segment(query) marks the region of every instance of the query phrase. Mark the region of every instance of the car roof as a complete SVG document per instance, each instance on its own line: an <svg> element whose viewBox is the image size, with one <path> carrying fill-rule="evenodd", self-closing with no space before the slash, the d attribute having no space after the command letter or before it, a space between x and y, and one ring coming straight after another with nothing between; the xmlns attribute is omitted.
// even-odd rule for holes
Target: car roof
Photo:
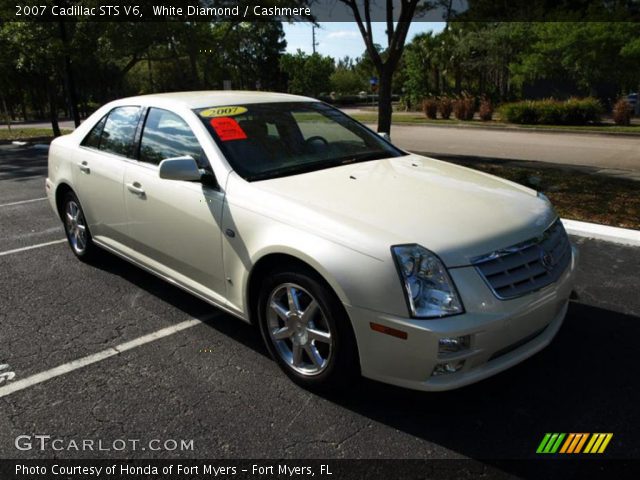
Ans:
<svg viewBox="0 0 640 480"><path fill-rule="evenodd" d="M219 91L209 90L207 91L198 91L178 92L154 94L131 97L119 100L118 103L152 104L155 103L166 105L171 103L192 109L240 104L266 103L289 102L302 102L317 101L313 98L281 93L249 91L239 91L227 90Z"/></svg>

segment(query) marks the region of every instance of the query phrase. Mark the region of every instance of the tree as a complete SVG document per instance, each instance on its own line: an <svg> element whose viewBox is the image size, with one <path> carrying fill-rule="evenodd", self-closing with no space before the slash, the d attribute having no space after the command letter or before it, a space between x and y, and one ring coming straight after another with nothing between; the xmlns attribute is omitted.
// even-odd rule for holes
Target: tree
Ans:
<svg viewBox="0 0 640 480"><path fill-rule="evenodd" d="M432 96L437 94L439 89L439 85L437 69L437 56L439 42L437 38L430 32L417 35L405 49L405 75L406 79L403 85L407 103L413 105L418 105L419 102L428 96Z"/></svg>
<svg viewBox="0 0 640 480"><path fill-rule="evenodd" d="M357 71L352 59L348 56L339 60L333 73L330 78L331 89L339 94L355 94L367 88L366 78L364 77Z"/></svg>
<svg viewBox="0 0 640 480"><path fill-rule="evenodd" d="M378 131L389 133L391 129L393 75L400 62L409 28L419 4L423 4L422 9L428 8L428 3L421 0L400 0L400 10L397 22L394 22L394 0L386 0L386 17L388 46L383 57L375 47L372 29L371 12L371 0L339 0L351 9L366 46L367 52L375 67L379 78Z"/></svg>
<svg viewBox="0 0 640 480"><path fill-rule="evenodd" d="M360 76L352 69L337 69L330 77L331 90L341 95L356 94L361 91L366 89L366 84Z"/></svg>
<svg viewBox="0 0 640 480"><path fill-rule="evenodd" d="M217 24L213 26L215 40L218 45L216 53L219 61L218 71L226 77L220 80L230 79L234 88L253 89L268 89L272 90L281 87L280 61L286 47L286 43L281 22L268 22L243 22L236 24Z"/></svg>
<svg viewBox="0 0 640 480"><path fill-rule="evenodd" d="M57 25L53 23L19 22L12 22L2 25L2 37L13 44L15 52L13 67L19 73L22 78L26 78L31 82L39 82L45 93L45 101L48 105L53 132L56 137L61 134L58 122L58 87L61 78L59 69L60 59L63 49Z"/></svg>
<svg viewBox="0 0 640 480"><path fill-rule="evenodd" d="M581 93L605 98L619 94L620 90L636 88L640 72L640 65L634 55L629 55L640 34L640 25L632 22L550 22L534 24L533 39L531 46L523 55L517 70L524 80L546 79L557 84L564 80L574 83Z"/></svg>
<svg viewBox="0 0 640 480"><path fill-rule="evenodd" d="M327 93L330 87L330 77L334 70L334 63L331 57L325 57L317 53L309 55L299 50L294 54L284 54L280 63L282 70L288 77L288 91L291 93L311 96L316 97L323 93Z"/></svg>

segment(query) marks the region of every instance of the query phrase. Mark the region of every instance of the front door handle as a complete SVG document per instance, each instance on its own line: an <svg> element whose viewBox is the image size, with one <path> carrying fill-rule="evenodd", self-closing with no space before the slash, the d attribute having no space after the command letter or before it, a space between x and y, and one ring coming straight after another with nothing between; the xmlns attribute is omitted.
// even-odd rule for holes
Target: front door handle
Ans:
<svg viewBox="0 0 640 480"><path fill-rule="evenodd" d="M140 183L136 182L132 183L127 183L126 185L128 190L133 193L141 196L145 194L145 192Z"/></svg>
<svg viewBox="0 0 640 480"><path fill-rule="evenodd" d="M90 169L86 161L84 161L80 163L77 163L78 166L81 171L88 174L90 173Z"/></svg>

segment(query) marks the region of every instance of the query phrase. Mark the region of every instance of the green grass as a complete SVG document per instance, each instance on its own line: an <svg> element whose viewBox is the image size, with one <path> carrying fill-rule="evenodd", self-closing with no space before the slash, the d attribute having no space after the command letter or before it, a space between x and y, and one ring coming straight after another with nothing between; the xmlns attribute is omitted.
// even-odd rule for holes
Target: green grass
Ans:
<svg viewBox="0 0 640 480"><path fill-rule="evenodd" d="M479 120L465 121L461 121L453 118L446 120L439 119L434 120L417 113L393 113L392 120L394 124L412 124L443 125L491 128L505 128L532 130L554 130L572 132L620 133L640 135L640 125L624 126L620 126L612 124L604 124L580 126L554 125L521 125L511 124L494 120L485 122ZM377 113L357 113L350 116L363 123L373 123L377 122Z"/></svg>
<svg viewBox="0 0 640 480"><path fill-rule="evenodd" d="M478 170L508 179L543 192L549 197L559 215L564 218L632 229L640 229L640 182L629 179L612 177L579 170L569 167L560 167L535 164L528 166L506 164L500 161L465 161L453 162Z"/></svg>
<svg viewBox="0 0 640 480"><path fill-rule="evenodd" d="M48 139L54 139L52 129L44 128L11 128L10 132L7 128L2 128L0 131L0 140L10 141L17 140L27 140L36 138L41 139L43 138ZM61 129L62 135L71 133L71 130L65 129Z"/></svg>

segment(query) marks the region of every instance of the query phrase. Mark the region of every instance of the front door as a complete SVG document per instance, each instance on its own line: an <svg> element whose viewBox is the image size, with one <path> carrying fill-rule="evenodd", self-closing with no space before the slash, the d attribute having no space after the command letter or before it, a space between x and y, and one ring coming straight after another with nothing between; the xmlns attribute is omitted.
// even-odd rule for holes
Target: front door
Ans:
<svg viewBox="0 0 640 480"><path fill-rule="evenodd" d="M201 167L210 168L197 139L185 121L177 115L166 110L149 108L140 142L139 162L130 162L125 172L124 191L132 248L145 257L144 261L156 270L169 276L185 286L205 293L219 303L224 303L226 288L222 260L220 223L224 196L217 188L202 183L160 179L158 171L158 163L167 158L189 155L198 161Z"/></svg>

